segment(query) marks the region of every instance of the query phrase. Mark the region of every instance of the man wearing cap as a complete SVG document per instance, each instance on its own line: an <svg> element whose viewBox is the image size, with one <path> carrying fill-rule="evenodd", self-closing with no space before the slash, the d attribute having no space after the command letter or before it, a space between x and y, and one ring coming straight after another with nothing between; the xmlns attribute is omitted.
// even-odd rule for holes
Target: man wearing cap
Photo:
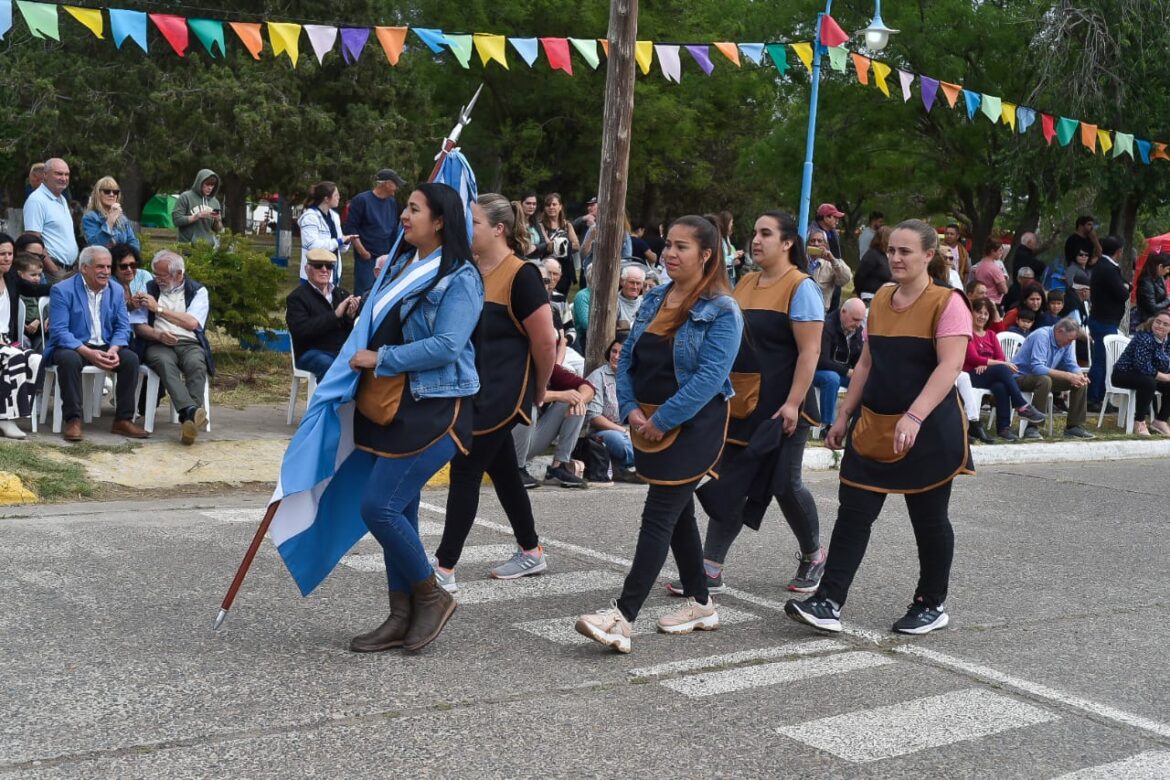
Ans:
<svg viewBox="0 0 1170 780"><path fill-rule="evenodd" d="M573 221L573 228L577 235L583 238L588 229L594 226L596 222L596 216L598 209L598 201L597 197L591 197L586 203L586 213L580 217Z"/></svg>
<svg viewBox="0 0 1170 780"><path fill-rule="evenodd" d="M358 194L350 201L343 229L346 234L353 234L360 237L353 242L355 253L355 294L360 296L366 294L373 285L375 277L374 267L377 258L388 253L398 230L399 209L395 196L399 188L405 185L405 181L393 169L385 168L377 172L373 189Z"/></svg>
<svg viewBox="0 0 1170 780"><path fill-rule="evenodd" d="M828 250L834 258L843 258L839 234L837 229L840 218L845 215L833 203L822 203L817 209L815 221L809 226L809 235L817 228L824 232ZM829 299L828 311L835 311L840 305L841 285L837 284L834 288Z"/></svg>
<svg viewBox="0 0 1170 780"><path fill-rule="evenodd" d="M295 365L299 369L311 372L320 382L332 364L353 327L360 305L360 298L332 284L333 272L337 259L333 253L324 249L312 249L307 254L307 278L286 298L286 319L296 357Z"/></svg>

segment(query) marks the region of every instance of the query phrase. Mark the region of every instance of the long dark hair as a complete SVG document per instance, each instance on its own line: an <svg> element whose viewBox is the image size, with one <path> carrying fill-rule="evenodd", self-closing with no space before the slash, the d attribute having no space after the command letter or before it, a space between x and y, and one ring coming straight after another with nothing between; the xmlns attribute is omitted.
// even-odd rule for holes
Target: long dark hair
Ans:
<svg viewBox="0 0 1170 780"><path fill-rule="evenodd" d="M442 219L442 227L439 232L441 244L441 255L439 267L435 277L431 282L417 297L409 309L402 317L402 321L406 320L414 310L441 279L457 270L461 266L471 262L472 253L469 244L464 202L458 193L448 185L428 182L418 185L415 190L423 195L426 200L432 219Z"/></svg>
<svg viewBox="0 0 1170 780"><path fill-rule="evenodd" d="M772 210L762 214L761 217L767 217L777 223L782 240L791 240L793 244L789 251L789 261L803 273L808 273L808 260L805 243L800 236L796 220L791 214L778 210Z"/></svg>
<svg viewBox="0 0 1170 780"><path fill-rule="evenodd" d="M1158 253L1153 253L1148 256L1138 280L1139 283L1147 278L1158 279L1158 269L1162 266L1170 266L1170 254L1160 252Z"/></svg>
<svg viewBox="0 0 1170 780"><path fill-rule="evenodd" d="M731 289L723 257L721 237L717 226L707 218L697 215L687 215L675 220L670 227L683 226L691 229L701 252L708 249L711 253L703 266L703 272L699 282L682 303L667 325L668 332L673 333L678 330L690 315L691 310L700 297L709 297L719 294L730 294Z"/></svg>

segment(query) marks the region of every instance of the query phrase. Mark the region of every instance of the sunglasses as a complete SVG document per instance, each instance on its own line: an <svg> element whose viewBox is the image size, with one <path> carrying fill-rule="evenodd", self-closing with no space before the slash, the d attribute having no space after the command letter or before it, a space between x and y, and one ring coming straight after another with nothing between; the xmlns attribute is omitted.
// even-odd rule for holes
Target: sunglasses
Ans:
<svg viewBox="0 0 1170 780"><path fill-rule="evenodd" d="M116 196L120 195L120 189L106 189L102 188L101 193L107 195L112 195Z"/></svg>
<svg viewBox="0 0 1170 780"><path fill-rule="evenodd" d="M315 270L329 270L333 268L333 263L323 262L317 262L316 261L307 263L309 267Z"/></svg>
<svg viewBox="0 0 1170 780"><path fill-rule="evenodd" d="M119 270L124 270L135 269L137 266L137 264L133 262L129 263L123 263L118 265Z"/></svg>

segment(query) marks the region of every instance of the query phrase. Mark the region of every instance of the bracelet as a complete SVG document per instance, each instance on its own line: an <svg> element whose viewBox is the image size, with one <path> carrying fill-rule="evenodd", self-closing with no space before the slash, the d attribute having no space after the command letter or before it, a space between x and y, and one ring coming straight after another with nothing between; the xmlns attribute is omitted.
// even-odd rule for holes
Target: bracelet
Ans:
<svg viewBox="0 0 1170 780"><path fill-rule="evenodd" d="M908 411L904 415L920 426L923 424L923 420L915 415Z"/></svg>

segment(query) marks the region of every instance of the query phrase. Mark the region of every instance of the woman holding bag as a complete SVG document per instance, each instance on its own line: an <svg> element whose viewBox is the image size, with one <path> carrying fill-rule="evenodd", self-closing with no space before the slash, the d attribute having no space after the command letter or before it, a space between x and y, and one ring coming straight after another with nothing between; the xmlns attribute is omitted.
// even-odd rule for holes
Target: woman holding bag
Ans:
<svg viewBox="0 0 1170 780"><path fill-rule="evenodd" d="M483 284L471 258L463 203L454 189L442 184L426 183L413 192L402 215L403 240L415 248L396 259L365 309L372 320L369 344L350 359L350 368L361 372L352 427L355 447L376 456L361 504L361 514L371 534L383 546L389 589L390 615L379 627L350 641L353 652L379 652L400 646L418 651L436 638L457 606L435 576L417 531L420 494L428 479L460 451L466 452L471 443L472 398L480 387L471 337L483 304Z"/></svg>
<svg viewBox="0 0 1170 780"><path fill-rule="evenodd" d="M647 292L620 356L617 377L620 417L629 421L637 474L650 485L643 511L635 556L620 597L600 612L578 617L576 631L623 654L630 652L631 627L671 550L680 570L686 603L680 610L657 620L658 630L672 635L719 628L719 618L709 593L703 567L703 551L694 512L693 495L700 480L713 471L720 458L728 422L728 399L734 394L729 376L742 333L744 323L730 291L718 227L700 216L684 216L671 225L663 257L672 281Z"/></svg>

